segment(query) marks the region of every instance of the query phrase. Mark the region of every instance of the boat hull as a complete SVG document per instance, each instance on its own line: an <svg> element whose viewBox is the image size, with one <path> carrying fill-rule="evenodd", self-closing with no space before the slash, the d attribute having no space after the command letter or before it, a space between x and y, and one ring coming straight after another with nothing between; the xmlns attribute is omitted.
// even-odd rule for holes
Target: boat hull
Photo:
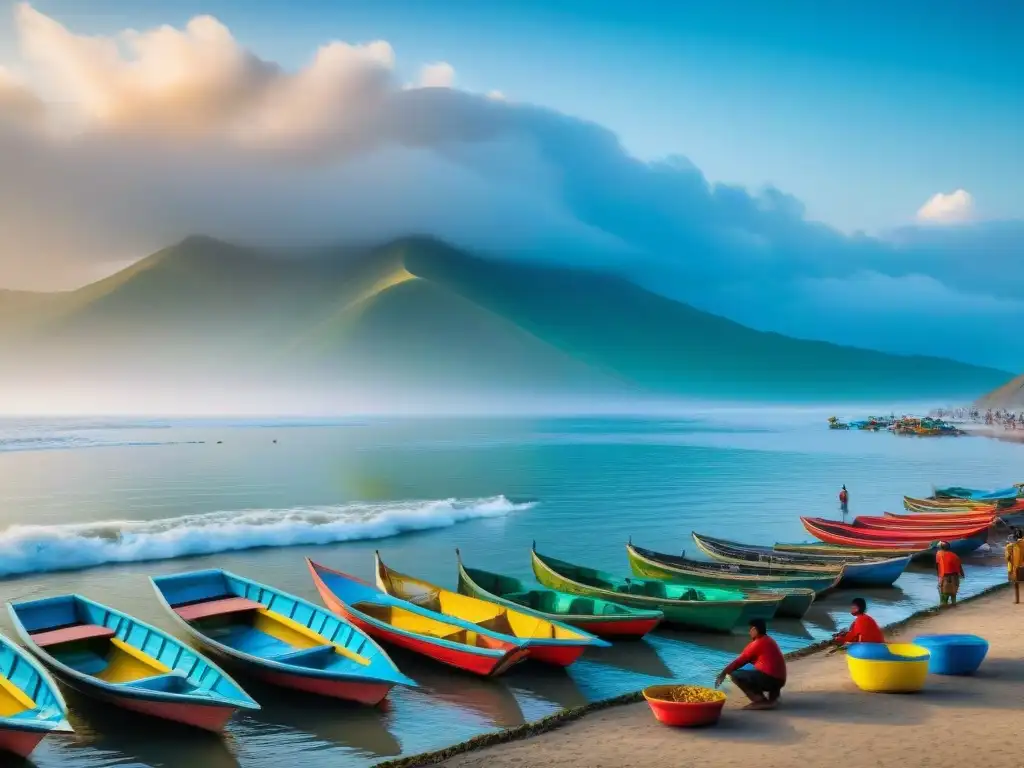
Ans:
<svg viewBox="0 0 1024 768"><path fill-rule="evenodd" d="M375 706L385 699L392 688L392 684L342 681L334 679L315 678L273 671L265 668L254 667L251 671L252 675L270 684L325 697L346 700L370 706Z"/></svg>
<svg viewBox="0 0 1024 768"><path fill-rule="evenodd" d="M625 620L606 620L602 617L586 618L570 621L575 626L597 636L607 639L640 639L653 630L662 622L663 618L641 618Z"/></svg>
<svg viewBox="0 0 1024 768"><path fill-rule="evenodd" d="M30 731L2 728L0 732L0 755L7 754L27 759L34 750L47 734L46 732Z"/></svg>
<svg viewBox="0 0 1024 768"><path fill-rule="evenodd" d="M236 707L224 705L208 705L196 702L180 702L158 701L128 694L120 695L101 687L89 685L84 681L64 675L61 670L49 664L45 657L40 659L51 671L58 680L82 695L110 705L144 715L213 732L220 732L237 710Z"/></svg>
<svg viewBox="0 0 1024 768"><path fill-rule="evenodd" d="M503 656L485 655L433 642L427 637L401 633L364 620L359 614L348 609L347 605L336 597L319 579L315 579L318 591L326 606L333 612L341 616L375 639L429 658L451 667L480 676L489 677L497 676L529 657L528 648L519 648L511 651Z"/></svg>

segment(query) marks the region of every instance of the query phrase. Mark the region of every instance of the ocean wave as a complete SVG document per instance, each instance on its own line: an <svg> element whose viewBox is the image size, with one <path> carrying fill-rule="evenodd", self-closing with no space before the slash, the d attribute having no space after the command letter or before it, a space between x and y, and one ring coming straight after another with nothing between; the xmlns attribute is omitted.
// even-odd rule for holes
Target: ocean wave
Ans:
<svg viewBox="0 0 1024 768"><path fill-rule="evenodd" d="M533 507L533 502L514 502L501 495L483 499L366 503L275 509L257 509L216 512L145 521L120 520L46 526L14 525L0 533L0 576L87 568L106 564L161 560L257 548L325 544L347 541L385 538L408 532L446 527L469 520L498 517Z"/></svg>

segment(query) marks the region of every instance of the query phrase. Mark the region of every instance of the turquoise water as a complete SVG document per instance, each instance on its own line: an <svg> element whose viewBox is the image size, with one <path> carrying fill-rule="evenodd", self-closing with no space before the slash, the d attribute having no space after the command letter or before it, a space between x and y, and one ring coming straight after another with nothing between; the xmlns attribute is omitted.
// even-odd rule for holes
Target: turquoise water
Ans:
<svg viewBox="0 0 1024 768"><path fill-rule="evenodd" d="M171 630L144 577L212 565L226 568L316 601L303 555L369 579L374 548L397 569L455 586L454 548L459 546L467 563L529 578L529 547L626 574L625 540L665 551L693 550L690 530L751 542L806 539L799 515L838 516L836 493L843 482L850 489L852 514L899 510L902 494L928 495L933 484L999 488L1018 480L1024 446L979 438L919 439L825 429L826 411L751 409L677 413L670 417L282 422L41 422L25 420L0 424L0 500L2 596L9 601L75 590ZM33 757L37 766L268 766L288 759L304 766L364 766L398 755L424 751L669 678L708 683L745 639L660 630L647 640L590 653L567 671L521 666L496 682L469 678L399 652L392 656L423 688L396 692L381 711L310 699L245 681L246 688L265 708L231 723L223 740L138 719L71 697L77 738L45 741ZM915 569L890 589L866 593L873 613L887 623L936 602L934 576ZM772 630L787 650L824 638L846 623L849 592L817 603L805 622L776 622ZM980 556L968 562L967 594L1005 578L1000 558Z"/></svg>

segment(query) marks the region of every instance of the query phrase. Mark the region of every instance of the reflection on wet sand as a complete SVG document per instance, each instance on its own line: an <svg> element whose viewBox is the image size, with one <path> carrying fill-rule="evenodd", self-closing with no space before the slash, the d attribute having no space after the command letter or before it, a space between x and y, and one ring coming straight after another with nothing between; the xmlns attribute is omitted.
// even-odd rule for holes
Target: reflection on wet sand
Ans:
<svg viewBox="0 0 1024 768"><path fill-rule="evenodd" d="M570 709L585 705L589 700L566 670L530 664L525 664L512 671L505 679L505 684L515 692L537 700L551 704L560 709Z"/></svg>
<svg viewBox="0 0 1024 768"><path fill-rule="evenodd" d="M368 757L386 758L401 755L401 744L388 729L388 701L377 707L368 707L352 703L312 696L251 681L246 690L261 703L262 709L250 715L252 733L245 733L244 750L249 753L259 741L270 737L276 747L280 747L282 739L295 741L294 752L318 751L323 749L342 748L356 750ZM319 744L310 742L309 736L313 736Z"/></svg>
<svg viewBox="0 0 1024 768"><path fill-rule="evenodd" d="M229 724L226 734L216 734L133 713L107 705L64 688L63 692L70 709L69 719L75 730L75 737L63 740L47 739L57 746L50 752L57 762L36 758L36 766L62 765L73 757L79 760L87 759L90 752L99 761L136 761L145 765L200 765L206 768L236 768L238 764L232 731L237 727L236 723Z"/></svg>
<svg viewBox="0 0 1024 768"><path fill-rule="evenodd" d="M525 717L514 695L501 679L480 678L469 674L463 674L404 651L389 648L389 653L404 673L420 684L421 688L408 691L406 695L423 696L455 705L460 708L469 710L484 720L487 724L502 728L510 728L524 724Z"/></svg>
<svg viewBox="0 0 1024 768"><path fill-rule="evenodd" d="M632 642L623 642L615 643L611 647L588 650L584 660L616 667L631 672L656 678L670 678L674 675L659 654L653 643L658 642L655 636L651 638ZM658 628L659 635L662 630Z"/></svg>

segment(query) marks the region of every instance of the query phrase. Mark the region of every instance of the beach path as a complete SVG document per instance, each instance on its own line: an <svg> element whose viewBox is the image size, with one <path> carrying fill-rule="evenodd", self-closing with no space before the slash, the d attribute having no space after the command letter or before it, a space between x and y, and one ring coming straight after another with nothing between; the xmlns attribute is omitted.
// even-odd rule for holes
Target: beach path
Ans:
<svg viewBox="0 0 1024 768"><path fill-rule="evenodd" d="M987 768L1024 768L1024 747L1020 727L1024 704L1024 605L1014 605L1011 592L1001 590L946 612L917 620L899 632L899 640L908 641L918 634L965 633L980 635L990 641L990 653L975 677L930 676L924 693L903 695L861 693L850 681L844 655L817 654L789 663L789 680L779 710L763 712L740 711L746 698L728 683L729 700L719 726L703 730L673 729L657 724L644 702L595 712L554 731L449 758L443 765L455 768L526 768L531 767L653 768L676 766L691 768L789 768L796 766L840 765L844 768L909 768L942 765L983 765Z"/></svg>

